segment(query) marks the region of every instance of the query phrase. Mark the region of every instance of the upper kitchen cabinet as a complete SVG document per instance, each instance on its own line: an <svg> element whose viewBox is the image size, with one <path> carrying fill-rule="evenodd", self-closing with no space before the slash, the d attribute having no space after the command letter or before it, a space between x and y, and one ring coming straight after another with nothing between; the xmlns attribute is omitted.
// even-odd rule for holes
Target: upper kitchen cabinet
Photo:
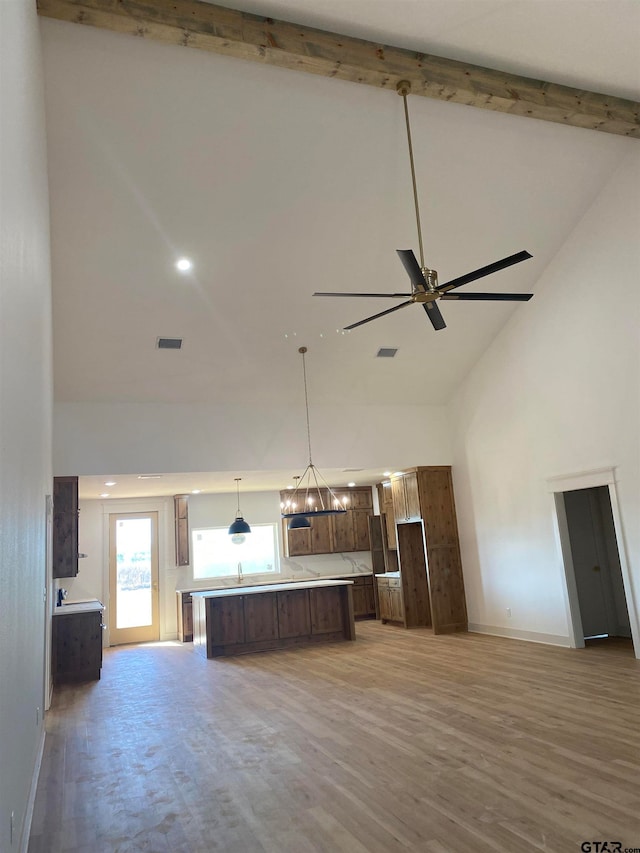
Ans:
<svg viewBox="0 0 640 853"><path fill-rule="evenodd" d="M54 477L53 496L52 564L53 578L75 577L78 572L78 477Z"/></svg>
<svg viewBox="0 0 640 853"><path fill-rule="evenodd" d="M372 491L370 487L356 487L335 492L336 498L346 510L345 514L310 516L311 528L288 530L288 520L283 518L283 536L287 556L291 557L317 554L338 553L370 550L368 519L373 512ZM281 492L281 501L284 506L291 497L291 491ZM323 489L324 506L331 506L330 494Z"/></svg>
<svg viewBox="0 0 640 853"><path fill-rule="evenodd" d="M391 487L394 515L396 523L410 522L418 520L422 517L418 482L418 473L414 471L409 471L404 474L391 478Z"/></svg>

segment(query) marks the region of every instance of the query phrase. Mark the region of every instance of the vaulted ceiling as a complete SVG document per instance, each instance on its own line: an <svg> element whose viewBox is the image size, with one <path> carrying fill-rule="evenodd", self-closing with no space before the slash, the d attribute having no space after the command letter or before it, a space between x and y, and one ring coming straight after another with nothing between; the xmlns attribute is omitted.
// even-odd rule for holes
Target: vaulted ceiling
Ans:
<svg viewBox="0 0 640 853"><path fill-rule="evenodd" d="M337 407L349 403L445 403L513 313L527 310L527 304L440 303L449 327L436 333L416 305L344 334L343 326L390 306L383 300L317 299L314 290L405 291L409 283L394 250L417 247L402 100L393 92L43 18L54 281L55 396L60 402L231 402L264 400L286 404L300 399L299 345L307 345L312 400ZM537 291L544 270L622 158L639 141L420 97L409 97L426 260L445 281L525 248L534 258L484 280L481 290ZM546 0L386 0L245 1L239 7L251 12L625 98L640 99L640 7L635 1ZM181 351L157 351L158 336L183 337ZM193 259L193 271L181 275L173 265L181 255ZM395 359L376 359L380 346L399 349Z"/></svg>

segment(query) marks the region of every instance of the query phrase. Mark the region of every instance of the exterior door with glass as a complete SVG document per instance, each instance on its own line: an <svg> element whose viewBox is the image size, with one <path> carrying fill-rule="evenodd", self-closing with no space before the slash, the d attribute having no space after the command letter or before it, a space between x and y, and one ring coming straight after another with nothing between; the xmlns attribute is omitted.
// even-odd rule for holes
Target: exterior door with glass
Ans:
<svg viewBox="0 0 640 853"><path fill-rule="evenodd" d="M158 512L115 514L109 514L110 639L110 646L159 640L158 550Z"/></svg>

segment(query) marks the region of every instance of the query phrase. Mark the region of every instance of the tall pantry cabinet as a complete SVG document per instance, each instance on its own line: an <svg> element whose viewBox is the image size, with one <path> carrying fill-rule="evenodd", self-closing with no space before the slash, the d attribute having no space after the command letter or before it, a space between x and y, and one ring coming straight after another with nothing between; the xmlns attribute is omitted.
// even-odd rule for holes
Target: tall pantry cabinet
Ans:
<svg viewBox="0 0 640 853"><path fill-rule="evenodd" d="M397 552L404 607L404 624L408 627L415 625L432 625L435 634L467 630L468 624L451 470L451 466L426 466L407 469L401 476L391 477L391 487L397 542Z"/></svg>

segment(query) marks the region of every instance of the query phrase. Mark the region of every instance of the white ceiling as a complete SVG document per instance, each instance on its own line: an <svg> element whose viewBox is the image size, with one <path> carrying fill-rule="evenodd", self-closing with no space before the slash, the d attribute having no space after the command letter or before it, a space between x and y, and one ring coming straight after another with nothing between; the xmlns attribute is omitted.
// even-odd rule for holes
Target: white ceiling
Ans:
<svg viewBox="0 0 640 853"><path fill-rule="evenodd" d="M394 249L417 247L401 98L390 92L43 19L52 221L55 400L81 402L294 402L300 400L301 372L297 347L309 346L310 401L333 405L382 401L401 404L445 402L514 311L527 311L527 305L442 303L447 329L436 334L417 305L345 334L341 326L391 306L387 300L313 299L314 290L405 291L409 285ZM482 281L482 289L536 291L537 280L634 140L415 97L410 102L426 259L444 281L525 248L534 258ZM634 0L463 0L272 0L237 5L240 9L640 100L640 5ZM180 352L155 350L158 335L185 338ZM280 487L290 472L262 472L266 488ZM182 254L194 259L193 273L179 275L173 264ZM394 360L374 358L381 346L399 348ZM189 479L162 494L201 488ZM86 488L103 490L101 476ZM229 491L223 474L215 490Z"/></svg>

